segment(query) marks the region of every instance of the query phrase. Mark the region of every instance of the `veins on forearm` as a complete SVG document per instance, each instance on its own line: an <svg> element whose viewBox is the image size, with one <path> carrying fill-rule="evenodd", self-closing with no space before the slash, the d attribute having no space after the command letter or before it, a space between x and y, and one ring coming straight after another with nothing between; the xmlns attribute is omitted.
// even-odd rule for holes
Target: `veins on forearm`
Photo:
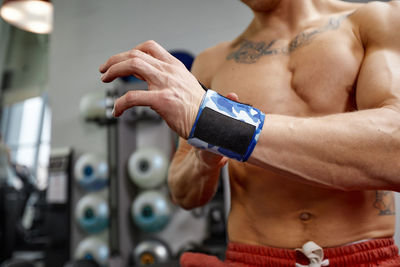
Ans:
<svg viewBox="0 0 400 267"><path fill-rule="evenodd" d="M282 54L284 55L288 55L300 48L309 44L318 35L324 32L338 29L345 18L349 16L349 14L334 18L330 18L329 22L325 25L320 28L314 30L309 32L302 32L295 36L290 42L287 46L281 47L273 47L277 40L277 39L271 41L267 44L265 41L257 42L251 41L246 39L242 40L239 48L231 53L225 58L228 60L234 59L237 63L242 63L251 64L257 62L261 57L265 56Z"/></svg>
<svg viewBox="0 0 400 267"><path fill-rule="evenodd" d="M395 215L395 205L394 196L393 192L389 191L376 191L376 197L375 201L373 205L379 212L378 215L380 216L391 215Z"/></svg>

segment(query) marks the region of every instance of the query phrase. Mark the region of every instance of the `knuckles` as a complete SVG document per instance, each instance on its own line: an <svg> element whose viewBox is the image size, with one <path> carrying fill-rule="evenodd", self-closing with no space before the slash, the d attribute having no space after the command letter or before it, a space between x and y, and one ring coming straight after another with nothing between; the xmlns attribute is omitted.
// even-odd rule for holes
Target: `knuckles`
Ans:
<svg viewBox="0 0 400 267"><path fill-rule="evenodd" d="M133 49L129 51L128 56L129 58L133 58L140 57L141 53L142 52L136 49Z"/></svg>
<svg viewBox="0 0 400 267"><path fill-rule="evenodd" d="M145 44L142 44L150 50L158 49L159 45L158 43L153 40L149 40L143 43Z"/></svg>
<svg viewBox="0 0 400 267"><path fill-rule="evenodd" d="M135 98L135 91L128 91L125 96L125 102L129 104L134 104Z"/></svg>
<svg viewBox="0 0 400 267"><path fill-rule="evenodd" d="M143 61L141 58L137 57L132 57L134 58L129 59L129 67L131 70L135 70L137 67L142 65Z"/></svg>
<svg viewBox="0 0 400 267"><path fill-rule="evenodd" d="M174 94L169 90L164 90L160 91L159 95L160 101L161 99L163 103L169 103L173 102L173 98L172 94Z"/></svg>

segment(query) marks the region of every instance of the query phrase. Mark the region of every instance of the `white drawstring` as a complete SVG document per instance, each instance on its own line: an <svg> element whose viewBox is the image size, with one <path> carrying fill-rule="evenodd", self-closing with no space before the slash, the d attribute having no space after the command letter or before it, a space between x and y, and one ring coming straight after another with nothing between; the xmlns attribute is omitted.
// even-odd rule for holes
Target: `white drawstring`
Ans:
<svg viewBox="0 0 400 267"><path fill-rule="evenodd" d="M315 243L311 241L309 241L303 245L302 249L295 249L299 251L300 251L309 259L310 263L309 265L302 265L298 263L296 263L296 267L316 267L329 266L329 260L327 259L323 260L324 256L323 249Z"/></svg>

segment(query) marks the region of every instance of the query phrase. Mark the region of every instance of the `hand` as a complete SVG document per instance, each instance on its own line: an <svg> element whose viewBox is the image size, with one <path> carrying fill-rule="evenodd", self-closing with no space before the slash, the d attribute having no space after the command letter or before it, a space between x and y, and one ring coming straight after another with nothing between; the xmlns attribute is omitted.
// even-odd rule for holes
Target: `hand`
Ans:
<svg viewBox="0 0 400 267"><path fill-rule="evenodd" d="M115 55L109 58L106 63L100 66L99 70L103 74L101 78L103 82L110 82L119 77L133 75L147 82L148 86L148 90L138 90L130 91L116 100L114 107L114 116L118 117L126 110L134 106L148 106L155 110L179 136L187 139L194 123L204 94L204 91L196 79L179 60L174 57L158 44L152 40L141 44L129 51Z"/></svg>

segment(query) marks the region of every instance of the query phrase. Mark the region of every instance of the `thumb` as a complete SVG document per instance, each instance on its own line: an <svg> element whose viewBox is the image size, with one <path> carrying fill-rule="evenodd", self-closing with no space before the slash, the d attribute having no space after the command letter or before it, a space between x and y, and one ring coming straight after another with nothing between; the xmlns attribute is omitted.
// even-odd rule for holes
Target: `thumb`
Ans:
<svg viewBox="0 0 400 267"><path fill-rule="evenodd" d="M239 98L237 94L233 92L229 93L228 93L226 97L231 100L238 102L239 100Z"/></svg>

